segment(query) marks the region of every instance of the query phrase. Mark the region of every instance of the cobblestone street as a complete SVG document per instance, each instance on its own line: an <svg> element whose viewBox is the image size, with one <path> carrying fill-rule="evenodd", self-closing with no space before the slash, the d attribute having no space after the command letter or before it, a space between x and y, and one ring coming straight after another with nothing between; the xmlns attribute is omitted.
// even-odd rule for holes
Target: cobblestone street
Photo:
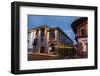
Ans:
<svg viewBox="0 0 100 76"><path fill-rule="evenodd" d="M34 54L28 54L28 59L29 61L34 60L48 60L55 59L59 59L59 56L54 56L46 55L36 54L32 53Z"/></svg>

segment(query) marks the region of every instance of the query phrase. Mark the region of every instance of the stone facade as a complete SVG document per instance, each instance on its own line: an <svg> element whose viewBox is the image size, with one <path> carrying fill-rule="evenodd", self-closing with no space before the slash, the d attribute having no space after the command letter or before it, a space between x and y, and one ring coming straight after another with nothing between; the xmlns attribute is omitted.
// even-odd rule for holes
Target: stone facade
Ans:
<svg viewBox="0 0 100 76"><path fill-rule="evenodd" d="M43 53L48 54L59 55L63 53L61 52L66 53L63 51L67 51L68 49L72 49L73 47L73 42L62 30L58 27L51 28L46 25L45 25L31 29L29 29L28 34L28 48L30 52L37 53ZM65 48L66 50L64 50Z"/></svg>

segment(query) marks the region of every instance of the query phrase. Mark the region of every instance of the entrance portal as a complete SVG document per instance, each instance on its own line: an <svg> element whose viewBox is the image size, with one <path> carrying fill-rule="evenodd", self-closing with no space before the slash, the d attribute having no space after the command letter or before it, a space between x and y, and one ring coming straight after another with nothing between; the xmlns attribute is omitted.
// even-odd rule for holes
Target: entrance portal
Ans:
<svg viewBox="0 0 100 76"><path fill-rule="evenodd" d="M45 47L41 47L40 52L40 53L44 53L45 51Z"/></svg>

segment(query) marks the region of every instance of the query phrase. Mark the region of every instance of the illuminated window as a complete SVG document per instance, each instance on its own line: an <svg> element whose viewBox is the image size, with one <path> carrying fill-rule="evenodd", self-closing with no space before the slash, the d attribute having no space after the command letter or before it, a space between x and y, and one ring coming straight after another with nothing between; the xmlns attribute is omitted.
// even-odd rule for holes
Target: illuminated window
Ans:
<svg viewBox="0 0 100 76"><path fill-rule="evenodd" d="M51 52L55 51L55 47L53 46L55 46L52 42L49 47L49 51Z"/></svg>

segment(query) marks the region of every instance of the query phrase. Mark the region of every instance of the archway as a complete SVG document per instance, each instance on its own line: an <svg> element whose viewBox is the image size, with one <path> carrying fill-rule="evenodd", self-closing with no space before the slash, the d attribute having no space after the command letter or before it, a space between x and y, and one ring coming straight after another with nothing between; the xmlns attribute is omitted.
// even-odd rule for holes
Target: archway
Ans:
<svg viewBox="0 0 100 76"><path fill-rule="evenodd" d="M51 43L49 46L49 52L54 52L55 51L55 47L54 43Z"/></svg>

